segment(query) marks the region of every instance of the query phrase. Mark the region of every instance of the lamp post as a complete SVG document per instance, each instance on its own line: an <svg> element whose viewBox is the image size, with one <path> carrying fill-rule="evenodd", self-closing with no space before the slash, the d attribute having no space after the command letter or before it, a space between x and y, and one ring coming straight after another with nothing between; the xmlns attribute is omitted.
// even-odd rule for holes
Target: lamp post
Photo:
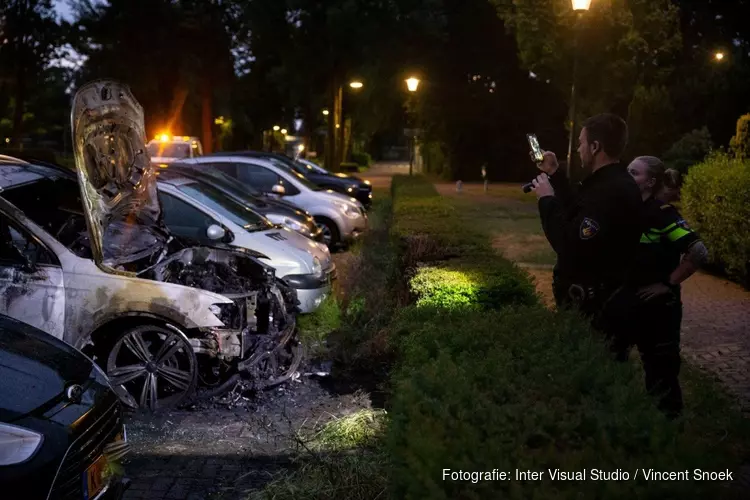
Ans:
<svg viewBox="0 0 750 500"><path fill-rule="evenodd" d="M566 173L570 180L573 148L575 132L576 94L576 83L578 68L578 37L580 29L578 25L584 12L588 11L592 0L571 0L572 7L576 14L576 25L574 29L574 59L572 80L571 89L569 125L570 126L568 150L567 156Z"/></svg>
<svg viewBox="0 0 750 500"><path fill-rule="evenodd" d="M410 176L413 175L413 166L415 157L415 153L416 133L412 133L412 136L410 142L410 151L409 174ZM418 89L420 81L417 77L411 77L405 80L408 90L412 95L416 93Z"/></svg>
<svg viewBox="0 0 750 500"><path fill-rule="evenodd" d="M722 62L725 58L725 54L721 51L717 51L714 55L714 59L718 62Z"/></svg>
<svg viewBox="0 0 750 500"><path fill-rule="evenodd" d="M333 85L332 105L330 110L323 110L324 116L333 115L328 120L328 134L327 132L328 145L326 149L325 160L326 167L334 171L338 170L340 163L345 160L345 142L346 128L343 122L343 85ZM359 80L353 80L348 83L349 87L354 90L359 90L364 87L364 83Z"/></svg>

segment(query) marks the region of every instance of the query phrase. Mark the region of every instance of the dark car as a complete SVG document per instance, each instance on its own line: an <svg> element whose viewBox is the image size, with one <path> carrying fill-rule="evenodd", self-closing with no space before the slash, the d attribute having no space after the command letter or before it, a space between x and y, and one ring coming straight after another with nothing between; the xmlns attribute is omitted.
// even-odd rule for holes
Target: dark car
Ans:
<svg viewBox="0 0 750 500"><path fill-rule="evenodd" d="M240 183L218 169L208 169L202 166L178 163L172 163L161 168L157 171L160 176L167 177L172 176L190 178L208 184L241 203L249 206L256 212L269 219L273 223L283 225L291 229L317 241L323 241L323 234L311 215L302 209L288 202L271 198L245 184Z"/></svg>
<svg viewBox="0 0 750 500"><path fill-rule="evenodd" d="M368 183L357 177L346 174L336 174L308 168L306 165L291 158L285 155L266 152L246 151L235 153L220 153L222 156L233 155L233 154L251 157L276 159L300 174L303 175L313 183L323 188L338 192L357 199L360 203L368 209L372 203L372 186Z"/></svg>
<svg viewBox="0 0 750 500"><path fill-rule="evenodd" d="M113 392L105 375L91 360L67 344L35 328L0 314L0 485L4 498L86 500L120 499L128 483L117 470L117 462L127 451L126 437L119 397Z"/></svg>

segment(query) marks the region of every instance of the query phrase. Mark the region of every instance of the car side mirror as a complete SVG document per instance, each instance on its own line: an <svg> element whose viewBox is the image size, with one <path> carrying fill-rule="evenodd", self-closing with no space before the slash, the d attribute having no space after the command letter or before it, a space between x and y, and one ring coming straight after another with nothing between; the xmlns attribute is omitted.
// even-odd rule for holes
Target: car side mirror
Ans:
<svg viewBox="0 0 750 500"><path fill-rule="evenodd" d="M222 227L216 224L212 224L207 228L206 232L206 236L211 240L222 240L226 235L226 230Z"/></svg>
<svg viewBox="0 0 750 500"><path fill-rule="evenodd" d="M286 190L284 186L280 184L277 184L273 186L271 191L272 193L280 196L284 196L286 194Z"/></svg>

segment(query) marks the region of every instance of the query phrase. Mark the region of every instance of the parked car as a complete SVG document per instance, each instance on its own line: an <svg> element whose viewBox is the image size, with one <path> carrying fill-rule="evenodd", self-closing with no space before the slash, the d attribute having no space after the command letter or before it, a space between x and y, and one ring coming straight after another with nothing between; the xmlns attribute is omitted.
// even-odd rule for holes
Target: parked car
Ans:
<svg viewBox="0 0 750 500"><path fill-rule="evenodd" d="M272 198L245 184L241 184L217 169L204 168L193 165L184 165L179 162L164 166L156 171L163 179L171 174L197 180L208 184L221 191L228 196L250 207L256 212L262 215L275 224L282 225L316 241L322 241L323 237L321 229L316 225L313 217L306 211L288 202Z"/></svg>
<svg viewBox="0 0 750 500"><path fill-rule="evenodd" d="M167 134L161 134L149 142L146 147L153 163L158 164L167 164L185 158L191 158L203 155L202 145L198 137L182 136L171 136Z"/></svg>
<svg viewBox="0 0 750 500"><path fill-rule="evenodd" d="M214 240L221 240L232 246L250 250L263 255L260 259L275 269L276 275L288 282L296 291L302 313L312 313L330 293L331 283L336 274L329 250L324 244L315 242L287 228L277 226L252 210L248 206L229 197L209 184L185 177L174 175L163 178L160 174L159 193L164 222L174 236L194 238L209 245Z"/></svg>
<svg viewBox="0 0 750 500"><path fill-rule="evenodd" d="M264 159L275 160L282 163L291 169L303 175L313 183L325 189L329 189L357 199L361 203L367 208L372 204L372 187L370 183L352 175L340 173L331 173L319 167L319 169L309 169L306 164L282 154L263 152L248 151L248 152L237 153L245 156Z"/></svg>
<svg viewBox="0 0 750 500"><path fill-rule="evenodd" d="M311 214L323 232L323 241L330 247L343 243L348 243L358 238L367 229L367 216L363 205L353 198L323 188L314 184L304 176L274 158L263 158L233 153L223 155L214 155L191 159L182 162L200 167L220 170L240 183L250 186L266 194L274 194L302 208Z"/></svg>
<svg viewBox="0 0 750 500"><path fill-rule="evenodd" d="M0 314L0 485L4 498L47 499L78 499L120 500L128 482L119 474L110 475L113 466L128 450L121 406L104 373L96 364L72 347L37 329Z"/></svg>
<svg viewBox="0 0 750 500"><path fill-rule="evenodd" d="M210 246L172 235L162 221L154 171L145 149L142 109L127 88L115 82L99 81L81 87L74 99L73 126L77 173L0 156L0 291L6 300L0 301L0 312L36 327L78 348L104 367L119 398L131 407L155 409L176 405L194 393L199 377L202 385L215 386L241 370L257 378L259 387L274 385L290 378L302 358L295 337L296 293L251 251L240 251L220 242Z"/></svg>

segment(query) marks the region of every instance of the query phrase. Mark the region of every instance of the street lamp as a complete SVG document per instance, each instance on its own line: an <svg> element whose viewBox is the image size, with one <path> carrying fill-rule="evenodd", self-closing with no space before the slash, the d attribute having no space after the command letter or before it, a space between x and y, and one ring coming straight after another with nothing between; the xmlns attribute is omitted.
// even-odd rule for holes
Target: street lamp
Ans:
<svg viewBox="0 0 750 500"><path fill-rule="evenodd" d="M349 85L352 89L360 89L364 86L362 82L357 80L350 82Z"/></svg>
<svg viewBox="0 0 750 500"><path fill-rule="evenodd" d="M725 57L725 55L723 52L719 51L714 54L714 56L715 60L719 62L723 61Z"/></svg>
<svg viewBox="0 0 750 500"><path fill-rule="evenodd" d="M578 69L578 36L580 30L578 26L580 19L584 12L588 11L592 0L571 0L572 7L576 14L576 25L574 29L575 33L574 38L574 62L571 89L569 125L570 125L569 139L566 168L568 179L570 179L575 130L576 96L576 81Z"/></svg>
<svg viewBox="0 0 750 500"><path fill-rule="evenodd" d="M328 116L330 114L329 110L325 109L322 112L322 113L324 116Z"/></svg>
<svg viewBox="0 0 750 500"><path fill-rule="evenodd" d="M411 77L406 80L408 90L411 92L416 92L420 83L419 79L415 77Z"/></svg>
<svg viewBox="0 0 750 500"><path fill-rule="evenodd" d="M273 129L274 131L278 131L280 130L280 126L276 125L274 127L273 125Z"/></svg>
<svg viewBox="0 0 750 500"><path fill-rule="evenodd" d="M288 129L282 129L280 130L281 134L286 135L288 131L286 130Z"/></svg>

